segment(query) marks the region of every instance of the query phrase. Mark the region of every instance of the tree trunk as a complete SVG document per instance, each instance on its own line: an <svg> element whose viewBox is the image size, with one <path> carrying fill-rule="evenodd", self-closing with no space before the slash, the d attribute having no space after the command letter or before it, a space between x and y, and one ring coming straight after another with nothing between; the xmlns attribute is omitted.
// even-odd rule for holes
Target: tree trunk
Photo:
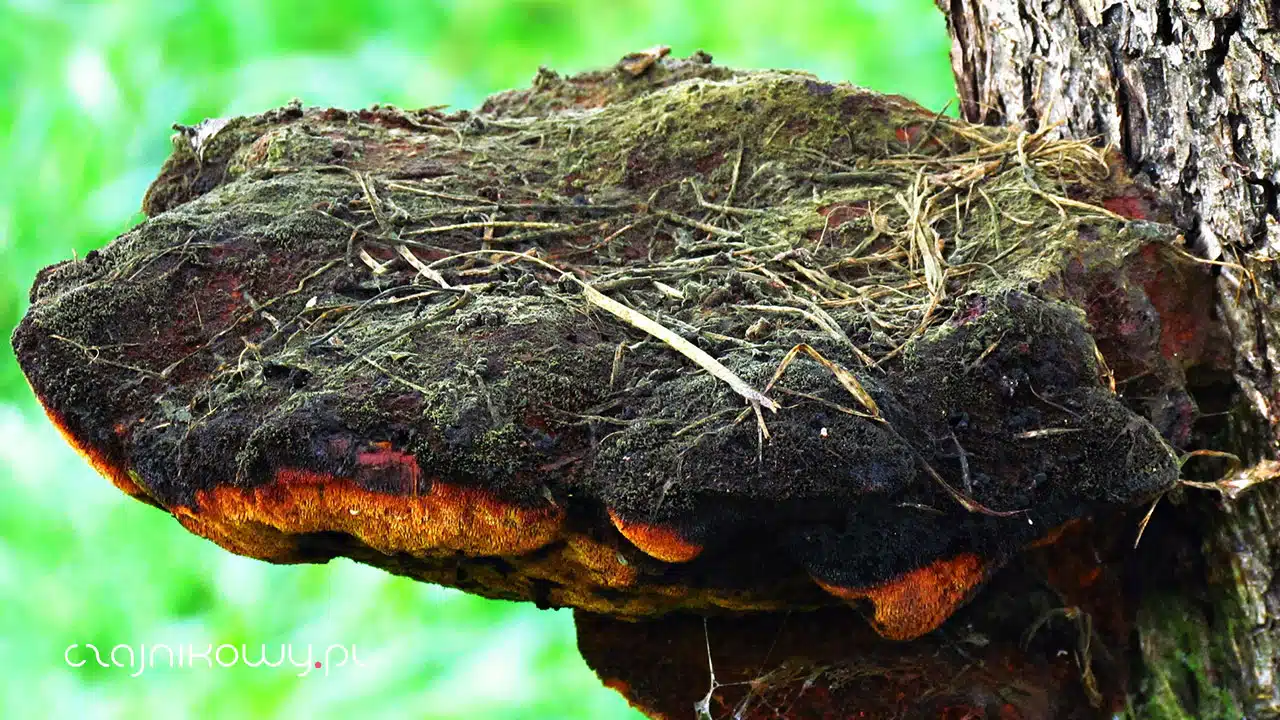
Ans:
<svg viewBox="0 0 1280 720"><path fill-rule="evenodd" d="M938 0L953 37L952 58L964 117L988 124L1021 124L1032 130L1054 125L1062 135L1099 139L1122 150L1133 172L1164 192L1179 212L1178 222L1200 254L1219 263L1216 318L1232 334L1235 372L1228 382L1206 381L1196 393L1203 413L1210 406L1235 409L1227 421L1199 439L1249 460L1275 456L1280 427L1275 351L1280 345L1276 324L1278 274L1273 263L1280 241L1280 4L1259 0ZM1280 668L1280 631L1272 619L1280 607L1280 544L1272 520L1280 509L1280 489L1264 486L1232 503L1197 494L1172 513L1185 535L1199 545L1199 562L1181 567L1186 587L1172 612L1165 595L1147 595L1138 616L1144 674L1134 707L1138 716L1217 716L1280 717L1280 693L1274 675Z"/></svg>

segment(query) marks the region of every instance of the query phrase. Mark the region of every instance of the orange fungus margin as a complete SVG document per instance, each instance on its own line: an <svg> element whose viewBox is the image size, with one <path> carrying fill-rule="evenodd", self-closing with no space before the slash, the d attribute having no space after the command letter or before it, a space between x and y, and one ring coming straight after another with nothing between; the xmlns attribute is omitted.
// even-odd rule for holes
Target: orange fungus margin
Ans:
<svg viewBox="0 0 1280 720"><path fill-rule="evenodd" d="M910 640L930 632L938 627L960 607L986 578L987 566L976 554L964 553L911 571L882 584L864 588L847 588L829 584L815 579L824 590L846 601L868 599L875 605L871 624L882 637L894 640Z"/></svg>
<svg viewBox="0 0 1280 720"><path fill-rule="evenodd" d="M701 554L702 546L683 537L672 528L624 520L615 510L611 509L607 512L615 528L634 546L651 557L668 563L682 563L691 561Z"/></svg>

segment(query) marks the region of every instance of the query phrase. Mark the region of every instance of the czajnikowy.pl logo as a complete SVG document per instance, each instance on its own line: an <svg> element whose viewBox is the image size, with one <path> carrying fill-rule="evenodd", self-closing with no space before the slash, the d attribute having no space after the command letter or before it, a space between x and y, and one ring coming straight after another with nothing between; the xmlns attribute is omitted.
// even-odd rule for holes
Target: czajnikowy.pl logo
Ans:
<svg viewBox="0 0 1280 720"><path fill-rule="evenodd" d="M298 669L297 677L306 677L314 671L322 671L327 677L331 668L341 668L349 663L363 668L364 663L359 660L356 645L333 644L324 649L323 660L318 660L312 645L299 646L296 650L294 645L281 643L278 655L273 652L276 646L260 645L260 651L254 656L248 644L234 645L230 644L206 645L202 651L192 644L172 646L164 644L134 646L126 644L117 644L104 654L103 650L93 644L70 644L63 653L68 667L83 667L92 660L100 667L137 669L130 673L130 677L139 677L149 668L163 666L189 669L244 666L251 667Z"/></svg>

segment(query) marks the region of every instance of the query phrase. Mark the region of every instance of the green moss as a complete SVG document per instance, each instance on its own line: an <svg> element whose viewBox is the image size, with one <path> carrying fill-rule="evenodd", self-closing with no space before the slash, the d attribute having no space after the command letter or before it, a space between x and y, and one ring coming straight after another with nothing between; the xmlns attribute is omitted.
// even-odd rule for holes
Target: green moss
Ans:
<svg viewBox="0 0 1280 720"><path fill-rule="evenodd" d="M1127 716L1136 720L1236 720L1246 715L1237 704L1222 674L1227 667L1213 638L1209 620L1200 607L1184 595L1167 595L1144 597L1137 620L1144 670L1142 684L1136 697L1130 698Z"/></svg>

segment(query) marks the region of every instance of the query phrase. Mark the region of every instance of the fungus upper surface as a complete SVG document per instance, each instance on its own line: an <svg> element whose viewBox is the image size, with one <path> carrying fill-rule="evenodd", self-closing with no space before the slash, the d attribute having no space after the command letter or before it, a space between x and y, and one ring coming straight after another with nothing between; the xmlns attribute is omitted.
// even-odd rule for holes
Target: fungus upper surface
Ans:
<svg viewBox="0 0 1280 720"><path fill-rule="evenodd" d="M1183 415L1159 415L1117 394L1117 378L1193 407L1182 386L1206 303L1166 301L1212 289L1146 193L1130 184L1111 157L1084 144L963 124L896 98L798 73L729 71L696 57L567 78L543 71L530 89L496 96L477 112L289 108L183 129L143 205L151 218L98 252L42 271L13 342L23 369L53 422L123 491L171 512L185 527L235 552L276 562L318 562L340 555L476 593L621 616L814 608L844 601L868 603L873 626L886 637L910 638L935 628L1013 554L1071 520L1130 506L1172 487Z"/></svg>

